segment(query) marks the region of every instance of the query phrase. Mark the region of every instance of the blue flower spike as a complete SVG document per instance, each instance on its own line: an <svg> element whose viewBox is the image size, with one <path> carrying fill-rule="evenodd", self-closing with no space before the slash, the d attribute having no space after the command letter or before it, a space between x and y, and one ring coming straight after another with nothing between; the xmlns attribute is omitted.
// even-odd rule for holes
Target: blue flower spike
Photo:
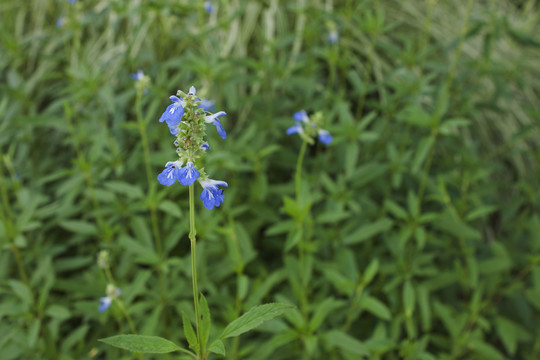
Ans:
<svg viewBox="0 0 540 360"><path fill-rule="evenodd" d="M309 117L304 109L293 114L295 124L286 130L286 135L299 134L302 139L310 144L314 144L315 137L317 136L320 142L326 145L329 145L333 139L332 135L326 130L320 128L320 125L323 121L323 115L320 111Z"/></svg>
<svg viewBox="0 0 540 360"><path fill-rule="evenodd" d="M227 115L224 111L220 111L220 112L213 114L205 116L205 122L213 124L215 126L218 133L222 138L222 139L226 139L226 133L222 126L220 122L217 118L222 116L226 116Z"/></svg>
<svg viewBox="0 0 540 360"><path fill-rule="evenodd" d="M221 181L209 179L199 180L199 182L203 188L200 198L203 202L203 204L207 209L211 210L215 207L219 207L224 201L224 196L223 189L220 189L218 186L228 187L228 185L225 181Z"/></svg>
<svg viewBox="0 0 540 360"><path fill-rule="evenodd" d="M222 138L226 140L226 133L218 118L228 115L223 111L212 113L207 110L214 107L214 102L198 98L196 88L191 86L188 93L178 90L176 96L169 97L174 104L169 105L161 117L159 122L166 122L170 131L176 138L173 143L179 159L174 162L167 162L164 169L157 177L158 181L164 185L170 186L177 181L183 186L192 186L197 180L203 188L200 198L207 209L218 207L224 202L224 195L223 188L229 185L224 181L211 180L202 166L202 159L211 148L206 139L207 123L215 126L218 133ZM107 298L103 306L107 306Z"/></svg>
<svg viewBox="0 0 540 360"><path fill-rule="evenodd" d="M102 297L99 299L100 303L98 310L99 312L103 312L107 310L111 305L114 299L115 299L122 293L120 289L111 284L108 284L107 287L106 291L107 295L106 297Z"/></svg>
<svg viewBox="0 0 540 360"><path fill-rule="evenodd" d="M167 162L163 171L159 174L157 178L160 184L170 186L178 179L180 181L183 173L181 172L182 162L178 160L174 162Z"/></svg>

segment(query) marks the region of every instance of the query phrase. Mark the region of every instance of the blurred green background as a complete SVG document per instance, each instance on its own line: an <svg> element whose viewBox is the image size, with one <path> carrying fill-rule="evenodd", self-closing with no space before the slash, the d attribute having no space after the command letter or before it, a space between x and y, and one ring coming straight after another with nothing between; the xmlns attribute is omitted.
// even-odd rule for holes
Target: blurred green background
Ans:
<svg viewBox="0 0 540 360"><path fill-rule="evenodd" d="M185 346L180 324L181 311L193 316L189 258L187 188L177 184L168 188L157 183L156 175L176 156L169 129L157 121L177 90L196 86L199 96L215 101L216 107L229 115L221 120L229 138L223 140L209 127L211 147L204 165L212 178L228 181L224 205L209 212L197 201L199 287L208 299L216 331L254 305L275 301L295 304L299 308L226 345L229 359L540 359L540 10L536 0L382 0L212 1L212 12L205 11L204 2L179 0L121 1L5 0L0 3L0 353L0 359L131 359L135 356L98 342L99 338L132 332L119 305L101 313L96 309L109 281L96 261L99 250L109 251L111 273L122 292L121 299L138 333L163 336ZM335 138L329 148L319 143L309 146L304 160L302 190L309 206L305 210L285 205L284 196L294 197L294 174L301 138L284 134L293 123L292 114L300 110L324 112L325 126ZM141 69L152 81L139 102L132 74ZM299 262L298 236L302 236L306 261ZM144 359L176 358L163 355ZM155 249L159 237L163 250Z"/></svg>

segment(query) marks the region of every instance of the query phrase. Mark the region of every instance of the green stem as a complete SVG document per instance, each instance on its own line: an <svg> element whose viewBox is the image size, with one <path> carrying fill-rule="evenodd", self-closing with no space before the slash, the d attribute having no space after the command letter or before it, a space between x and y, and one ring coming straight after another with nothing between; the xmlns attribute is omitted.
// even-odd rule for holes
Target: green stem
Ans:
<svg viewBox="0 0 540 360"><path fill-rule="evenodd" d="M194 184L189 185L189 197L190 219L190 229L189 236L191 247L192 273L193 294L194 298L194 302L196 321L196 325L197 341L199 345L198 353L199 357L203 356L205 349L200 348L202 344L201 340L199 300L198 292L197 279L196 254L196 232L195 221L194 198Z"/></svg>
<svg viewBox="0 0 540 360"><path fill-rule="evenodd" d="M152 230L154 235L156 250L161 257L162 252L162 246L157 217L155 202L155 194L156 190L151 168L149 146L146 130L146 124L142 115L142 91L138 89L136 99L136 115L141 138L147 179L147 184L149 191L148 196L151 215Z"/></svg>
<svg viewBox="0 0 540 360"><path fill-rule="evenodd" d="M301 177L303 160L305 155L305 153L307 146L307 142L304 140L301 147L298 158L296 167L295 180L295 184L296 200L299 205L300 200L301 184Z"/></svg>

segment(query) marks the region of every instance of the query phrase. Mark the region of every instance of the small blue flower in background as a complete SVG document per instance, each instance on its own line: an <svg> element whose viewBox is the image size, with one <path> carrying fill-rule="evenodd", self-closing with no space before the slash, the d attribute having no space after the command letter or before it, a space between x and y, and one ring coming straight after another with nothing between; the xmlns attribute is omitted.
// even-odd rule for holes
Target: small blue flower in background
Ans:
<svg viewBox="0 0 540 360"><path fill-rule="evenodd" d="M305 110L301 110L301 111L296 112L293 114L293 118L297 121L307 123L309 120L309 118Z"/></svg>
<svg viewBox="0 0 540 360"><path fill-rule="evenodd" d="M167 162L163 171L159 174L157 178L160 184L169 186L173 184L178 178L179 182L182 175L181 169L182 163L178 160L174 162Z"/></svg>
<svg viewBox="0 0 540 360"><path fill-rule="evenodd" d="M208 143L206 142L202 144L200 148L205 151L208 150L210 150L210 147Z"/></svg>
<svg viewBox="0 0 540 360"><path fill-rule="evenodd" d="M319 129L318 132L318 138L323 144L328 145L332 142L333 138L332 136L327 130Z"/></svg>
<svg viewBox="0 0 540 360"><path fill-rule="evenodd" d="M201 100L201 104L198 106L201 108L205 111L215 111L215 101L209 100L204 98Z"/></svg>
<svg viewBox="0 0 540 360"><path fill-rule="evenodd" d="M339 35L336 29L333 29L329 31L328 37L328 41L331 43L336 43L339 39Z"/></svg>
<svg viewBox="0 0 540 360"><path fill-rule="evenodd" d="M204 4L204 8L207 13L211 14L213 12L213 8L212 3L211 1L205 1Z"/></svg>
<svg viewBox="0 0 540 360"><path fill-rule="evenodd" d="M182 98L178 98L177 96L170 96L170 100L174 103L169 105L165 111L160 118L159 122L165 121L169 127L169 129L172 135L178 135L178 126L184 113L184 109L185 103Z"/></svg>
<svg viewBox="0 0 540 360"><path fill-rule="evenodd" d="M73 4L77 2L77 0L67 0L68 3Z"/></svg>
<svg viewBox="0 0 540 360"><path fill-rule="evenodd" d="M132 79L137 80L143 80L144 76L144 75L143 71L139 69L136 73L132 73L130 76Z"/></svg>
<svg viewBox="0 0 540 360"><path fill-rule="evenodd" d="M64 17L59 17L56 21L56 26L59 28L63 27L64 23L65 22Z"/></svg>
<svg viewBox="0 0 540 360"><path fill-rule="evenodd" d="M295 125L288 128L286 132L287 135L290 135L296 133L302 133L303 131L303 130L302 126L298 123L295 124Z"/></svg>
<svg viewBox="0 0 540 360"><path fill-rule="evenodd" d="M111 305L113 300L118 296L121 294L121 290L117 288L113 285L108 283L107 287L107 291L106 289L107 296L106 297L102 297L99 299L100 303L98 310L99 312L103 312L107 310Z"/></svg>
<svg viewBox="0 0 540 360"><path fill-rule="evenodd" d="M215 207L219 207L224 201L224 196L223 189L221 189L217 186L229 187L227 183L223 181L219 181L210 179L206 179L204 180L199 180L199 182L203 188L200 198L203 202L203 204L207 209L211 210Z"/></svg>
<svg viewBox="0 0 540 360"><path fill-rule="evenodd" d="M319 127L322 120L322 113L320 112L315 113L311 119L304 110L293 113L293 117L295 121L295 125L291 126L286 130L286 134L289 135L297 133L300 137L312 144L314 139L317 134L319 141L326 145L328 145L332 142L333 138L331 134L326 130L322 129Z"/></svg>
<svg viewBox="0 0 540 360"><path fill-rule="evenodd" d="M188 161L186 167L181 168L179 172L178 181L183 185L192 185L195 181L197 179L200 177L200 173L196 169L191 161Z"/></svg>
<svg viewBox="0 0 540 360"><path fill-rule="evenodd" d="M208 123L212 123L216 127L218 134L223 138L221 139L226 139L226 133L217 117L224 116L228 115L223 111L220 111L220 112L210 115L205 116L205 122Z"/></svg>

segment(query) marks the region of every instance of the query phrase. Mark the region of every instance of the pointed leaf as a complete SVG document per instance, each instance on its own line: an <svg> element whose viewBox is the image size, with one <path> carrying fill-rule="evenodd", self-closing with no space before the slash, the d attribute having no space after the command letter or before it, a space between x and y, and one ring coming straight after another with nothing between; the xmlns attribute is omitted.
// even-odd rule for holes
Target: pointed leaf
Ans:
<svg viewBox="0 0 540 360"><path fill-rule="evenodd" d="M201 320L201 349L204 351L209 338L211 323L211 319L208 304L204 296L201 293L200 298Z"/></svg>
<svg viewBox="0 0 540 360"><path fill-rule="evenodd" d="M151 353L155 354L168 353L181 350L185 350L172 342L163 338L155 336L129 335L120 335L98 340L100 341L116 347L134 352L143 353Z"/></svg>
<svg viewBox="0 0 540 360"><path fill-rule="evenodd" d="M213 342L210 345L208 349L211 352L222 355L222 356L226 356L225 346L221 340L218 339Z"/></svg>
<svg viewBox="0 0 540 360"><path fill-rule="evenodd" d="M184 334L185 335L191 349L198 353L198 344L197 337L190 321L187 317L183 311L182 313L182 318L183 322Z"/></svg>
<svg viewBox="0 0 540 360"><path fill-rule="evenodd" d="M229 324L224 330L220 337L222 339L237 336L248 331L249 331L267 321L281 315L286 310L294 308L293 305L278 303L271 303L253 307L247 312Z"/></svg>

